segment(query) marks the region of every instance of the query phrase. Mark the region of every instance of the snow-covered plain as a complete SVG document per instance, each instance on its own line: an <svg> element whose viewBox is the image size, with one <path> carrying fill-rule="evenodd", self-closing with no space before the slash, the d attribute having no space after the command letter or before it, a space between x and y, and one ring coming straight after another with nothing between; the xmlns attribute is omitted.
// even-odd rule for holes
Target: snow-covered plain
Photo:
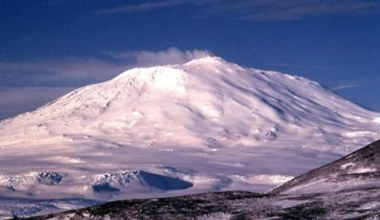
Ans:
<svg viewBox="0 0 380 220"><path fill-rule="evenodd" d="M103 201L121 199L167 196L221 190L246 190L263 192L295 176L345 155L375 140L380 134L380 113L369 111L342 98L315 82L303 78L270 71L264 71L241 67L217 57L205 57L183 64L131 69L109 81L80 88L34 111L0 122L0 201L13 197L2 215L9 215L13 201L33 199L45 200L71 198Z"/></svg>

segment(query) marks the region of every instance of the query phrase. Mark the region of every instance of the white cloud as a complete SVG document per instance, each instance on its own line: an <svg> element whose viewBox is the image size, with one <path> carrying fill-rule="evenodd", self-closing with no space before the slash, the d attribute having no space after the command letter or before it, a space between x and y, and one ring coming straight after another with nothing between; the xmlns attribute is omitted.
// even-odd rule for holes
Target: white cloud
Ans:
<svg viewBox="0 0 380 220"><path fill-rule="evenodd" d="M153 2L146 1L148 2L143 2L139 4L128 4L114 7L106 9L102 9L94 11L91 13L98 15L105 15L124 14L128 14L142 12L147 12L162 9L167 9L184 5L197 7L208 6L222 2L224 1L222 0L163 0L159 1Z"/></svg>
<svg viewBox="0 0 380 220"><path fill-rule="evenodd" d="M315 66L306 65L302 65L286 63L274 63L270 65L272 66L281 67L298 68L309 69L326 70L332 70L336 69L336 68L325 66L313 65Z"/></svg>
<svg viewBox="0 0 380 220"><path fill-rule="evenodd" d="M333 87L331 90L336 91L346 89L358 87L362 86L362 84L360 83L351 83L347 84L344 84Z"/></svg>
<svg viewBox="0 0 380 220"><path fill-rule="evenodd" d="M373 83L380 81L380 78L371 78L373 79L361 80L355 81L344 83L343 83L332 88L331 89L331 90L336 91L346 89L358 87L365 86L366 84Z"/></svg>
<svg viewBox="0 0 380 220"><path fill-rule="evenodd" d="M150 51L135 51L119 52L107 51L103 53L115 59L120 60L125 60L131 62L135 62L136 65L143 66L164 65L171 64L182 64L194 59L202 58L203 57L212 56L212 52L205 50L190 50L182 51L177 48L172 47L166 50L154 52Z"/></svg>
<svg viewBox="0 0 380 220"><path fill-rule="evenodd" d="M95 11L94 12L95 14L104 15L109 15L123 13L133 13L138 12L149 11L164 8L168 8L184 4L190 1L188 0L167 0L165 1L151 2L147 2L135 5L125 5L112 8Z"/></svg>
<svg viewBox="0 0 380 220"><path fill-rule="evenodd" d="M203 9L201 14L203 17L214 16L235 16L246 20L257 21L290 21L301 20L308 17L323 17L333 15L340 15L345 14L358 15L379 13L380 9L380 3L375 1L367 0L358 1L352 0L336 0L332 1L310 0L306 1L300 0L246 0L226 1L227 0L218 2Z"/></svg>
<svg viewBox="0 0 380 220"><path fill-rule="evenodd" d="M372 0L364 0L360 1L352 0L336 0L332 1L310 0L307 1L299 0L236 0L232 1L224 0L163 0L152 2L146 1L139 4L129 4L118 6L112 8L97 10L92 13L102 15L127 14L152 11L162 9L168 9L184 5L194 7L194 17L226 16L226 15L253 21L289 21L300 20L306 17L320 17L332 15L347 14L360 14L358 15L377 13L380 11L380 3Z"/></svg>

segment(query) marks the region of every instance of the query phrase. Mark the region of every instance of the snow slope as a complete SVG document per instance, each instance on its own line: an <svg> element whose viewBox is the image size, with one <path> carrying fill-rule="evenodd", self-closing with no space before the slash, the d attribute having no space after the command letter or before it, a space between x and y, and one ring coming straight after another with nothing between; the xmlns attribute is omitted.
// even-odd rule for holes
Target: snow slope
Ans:
<svg viewBox="0 0 380 220"><path fill-rule="evenodd" d="M290 181L271 191L274 194L314 194L319 193L360 190L364 191L370 189L379 188L380 184L380 140L379 140L334 162L306 173Z"/></svg>
<svg viewBox="0 0 380 220"><path fill-rule="evenodd" d="M94 200L107 200L175 195L218 190L247 190L263 192L304 172L338 158L376 139L380 132L380 114L367 110L340 97L315 82L303 78L270 71L264 71L241 67L217 57L205 57L183 64L131 69L109 81L80 88L34 111L0 122L0 194L5 197L49 199L56 198L84 198ZM49 179L41 181L40 174ZM53 179L59 175L59 182Z"/></svg>

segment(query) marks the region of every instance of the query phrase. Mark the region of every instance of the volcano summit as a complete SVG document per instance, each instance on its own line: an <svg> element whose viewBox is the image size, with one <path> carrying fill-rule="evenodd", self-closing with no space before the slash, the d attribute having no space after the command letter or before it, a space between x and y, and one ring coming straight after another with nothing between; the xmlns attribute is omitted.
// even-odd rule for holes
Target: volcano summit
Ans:
<svg viewBox="0 0 380 220"><path fill-rule="evenodd" d="M369 111L342 98L315 82L302 78L276 72L245 68L211 56L193 60L184 64L131 69L109 81L80 88L32 112L23 114L0 122L0 188L2 209L5 214L16 208L5 197L13 198L23 210L34 210L26 203L32 199L43 201L35 210L45 210L43 204L58 207L81 206L98 201L176 195L219 190L246 190L263 192L304 172L339 158L376 139L380 132L380 113Z"/></svg>

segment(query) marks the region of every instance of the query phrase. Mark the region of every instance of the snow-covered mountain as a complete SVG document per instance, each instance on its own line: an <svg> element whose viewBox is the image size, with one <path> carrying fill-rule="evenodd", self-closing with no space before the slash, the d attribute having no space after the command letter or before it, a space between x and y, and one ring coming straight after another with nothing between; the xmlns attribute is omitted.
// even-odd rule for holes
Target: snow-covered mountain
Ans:
<svg viewBox="0 0 380 220"><path fill-rule="evenodd" d="M0 122L0 194L9 197L46 199L53 198L82 198L100 200L108 200L138 197L165 196L217 190L247 190L263 192L304 172L338 158L376 139L380 133L380 113L372 112L343 99L317 83L303 78L270 71L264 71L241 67L217 57L205 57L183 64L131 69L109 81L80 88L34 111Z"/></svg>

